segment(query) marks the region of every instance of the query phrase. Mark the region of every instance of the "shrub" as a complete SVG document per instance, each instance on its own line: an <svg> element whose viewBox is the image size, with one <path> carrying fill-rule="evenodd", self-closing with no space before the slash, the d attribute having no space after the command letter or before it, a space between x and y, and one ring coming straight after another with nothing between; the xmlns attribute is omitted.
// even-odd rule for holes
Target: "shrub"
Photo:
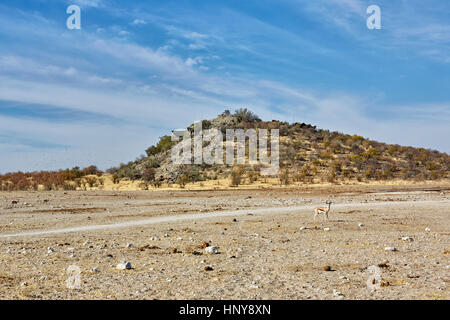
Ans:
<svg viewBox="0 0 450 320"><path fill-rule="evenodd" d="M181 188L184 188L186 184L190 182L189 176L186 174L182 175L177 181L177 184L179 184Z"/></svg>
<svg viewBox="0 0 450 320"><path fill-rule="evenodd" d="M240 185L241 184L242 176L243 173L241 168L237 168L231 172L231 186L233 186L235 187Z"/></svg>
<svg viewBox="0 0 450 320"><path fill-rule="evenodd" d="M250 184L258 180L258 173L253 171L249 171L247 174L249 179L249 182Z"/></svg>
<svg viewBox="0 0 450 320"><path fill-rule="evenodd" d="M171 137L166 135L167 136L160 137L160 139L157 145L155 146L150 146L146 151L147 156L151 156L166 151L176 144L176 141L172 141Z"/></svg>
<svg viewBox="0 0 450 320"><path fill-rule="evenodd" d="M114 184L118 184L120 182L120 178L118 174L116 173L115 172L112 176L113 185Z"/></svg>
<svg viewBox="0 0 450 320"><path fill-rule="evenodd" d="M261 120L257 115L250 111L245 108L236 109L234 114L239 122L260 122Z"/></svg>
<svg viewBox="0 0 450 320"><path fill-rule="evenodd" d="M147 182L151 182L155 180L155 169L153 168L149 168L145 170L144 171L142 175L142 179Z"/></svg>
<svg viewBox="0 0 450 320"><path fill-rule="evenodd" d="M280 174L279 178L280 180L280 184L283 185L289 185L289 171L288 169L284 169Z"/></svg>

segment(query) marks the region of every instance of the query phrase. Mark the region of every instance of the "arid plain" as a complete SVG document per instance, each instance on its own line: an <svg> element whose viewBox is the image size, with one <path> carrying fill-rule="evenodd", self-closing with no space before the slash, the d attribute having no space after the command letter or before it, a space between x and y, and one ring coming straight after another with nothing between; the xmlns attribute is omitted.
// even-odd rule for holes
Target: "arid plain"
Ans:
<svg viewBox="0 0 450 320"><path fill-rule="evenodd" d="M447 182L438 184L331 186L259 189L213 190L114 191L0 192L0 299L450 299L450 186ZM313 207L325 204L326 199L332 201L329 220L313 219ZM131 268L119 269L118 264L129 261ZM219 252L212 254L208 248L216 247ZM67 270L80 270L79 277ZM370 273L374 265L380 274ZM73 276L81 281L74 287Z"/></svg>

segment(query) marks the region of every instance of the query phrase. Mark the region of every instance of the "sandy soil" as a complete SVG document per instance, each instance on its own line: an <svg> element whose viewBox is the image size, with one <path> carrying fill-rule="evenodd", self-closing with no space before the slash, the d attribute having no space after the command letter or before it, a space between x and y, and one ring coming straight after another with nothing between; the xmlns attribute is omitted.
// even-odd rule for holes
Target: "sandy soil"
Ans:
<svg viewBox="0 0 450 320"><path fill-rule="evenodd" d="M0 299L450 299L450 185L403 185L305 187L288 189L193 191L97 191L0 193ZM329 221L313 220L313 207L324 204L327 199L333 200ZM377 266L381 276L375 282L376 291L368 288L371 266ZM80 289L67 288L74 276L68 269L80 270ZM218 254L206 254L204 242L218 248ZM115 266L125 260L131 263L131 270L120 270ZM397 251L386 251L385 247L394 247Z"/></svg>

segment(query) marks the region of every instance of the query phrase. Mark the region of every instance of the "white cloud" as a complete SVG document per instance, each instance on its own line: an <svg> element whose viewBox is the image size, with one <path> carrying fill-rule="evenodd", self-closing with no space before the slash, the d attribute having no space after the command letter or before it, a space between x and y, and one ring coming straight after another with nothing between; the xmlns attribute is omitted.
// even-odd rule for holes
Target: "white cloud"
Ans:
<svg viewBox="0 0 450 320"><path fill-rule="evenodd" d="M139 19L135 19L132 23L132 25L143 25L147 24L145 20Z"/></svg>

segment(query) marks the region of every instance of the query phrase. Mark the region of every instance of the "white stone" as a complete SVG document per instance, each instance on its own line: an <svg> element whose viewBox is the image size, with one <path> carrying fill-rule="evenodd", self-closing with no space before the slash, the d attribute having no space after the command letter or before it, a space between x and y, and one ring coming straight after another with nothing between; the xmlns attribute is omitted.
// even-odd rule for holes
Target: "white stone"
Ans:
<svg viewBox="0 0 450 320"><path fill-rule="evenodd" d="M209 254L217 254L218 252L218 248L214 246L210 246L205 248L205 252Z"/></svg>
<svg viewBox="0 0 450 320"><path fill-rule="evenodd" d="M393 247L385 247L384 250L387 251L397 251L397 248Z"/></svg>
<svg viewBox="0 0 450 320"><path fill-rule="evenodd" d="M404 241L408 241L411 242L415 240L411 237L407 236L403 237L400 239Z"/></svg>
<svg viewBox="0 0 450 320"><path fill-rule="evenodd" d="M330 231L330 229L331 228L327 227L322 230L326 231Z"/></svg>
<svg viewBox="0 0 450 320"><path fill-rule="evenodd" d="M302 226L301 228L300 226L300 231L306 230L308 228L304 226Z"/></svg>
<svg viewBox="0 0 450 320"><path fill-rule="evenodd" d="M333 295L337 297L342 299L344 296L343 294L335 289L333 289Z"/></svg>
<svg viewBox="0 0 450 320"><path fill-rule="evenodd" d="M428 228L425 228L426 233L427 232L430 232L431 230L431 229L427 227Z"/></svg>
<svg viewBox="0 0 450 320"><path fill-rule="evenodd" d="M131 263L129 262L121 262L123 263L119 263L117 266L117 270L118 269L122 270L131 269Z"/></svg>

